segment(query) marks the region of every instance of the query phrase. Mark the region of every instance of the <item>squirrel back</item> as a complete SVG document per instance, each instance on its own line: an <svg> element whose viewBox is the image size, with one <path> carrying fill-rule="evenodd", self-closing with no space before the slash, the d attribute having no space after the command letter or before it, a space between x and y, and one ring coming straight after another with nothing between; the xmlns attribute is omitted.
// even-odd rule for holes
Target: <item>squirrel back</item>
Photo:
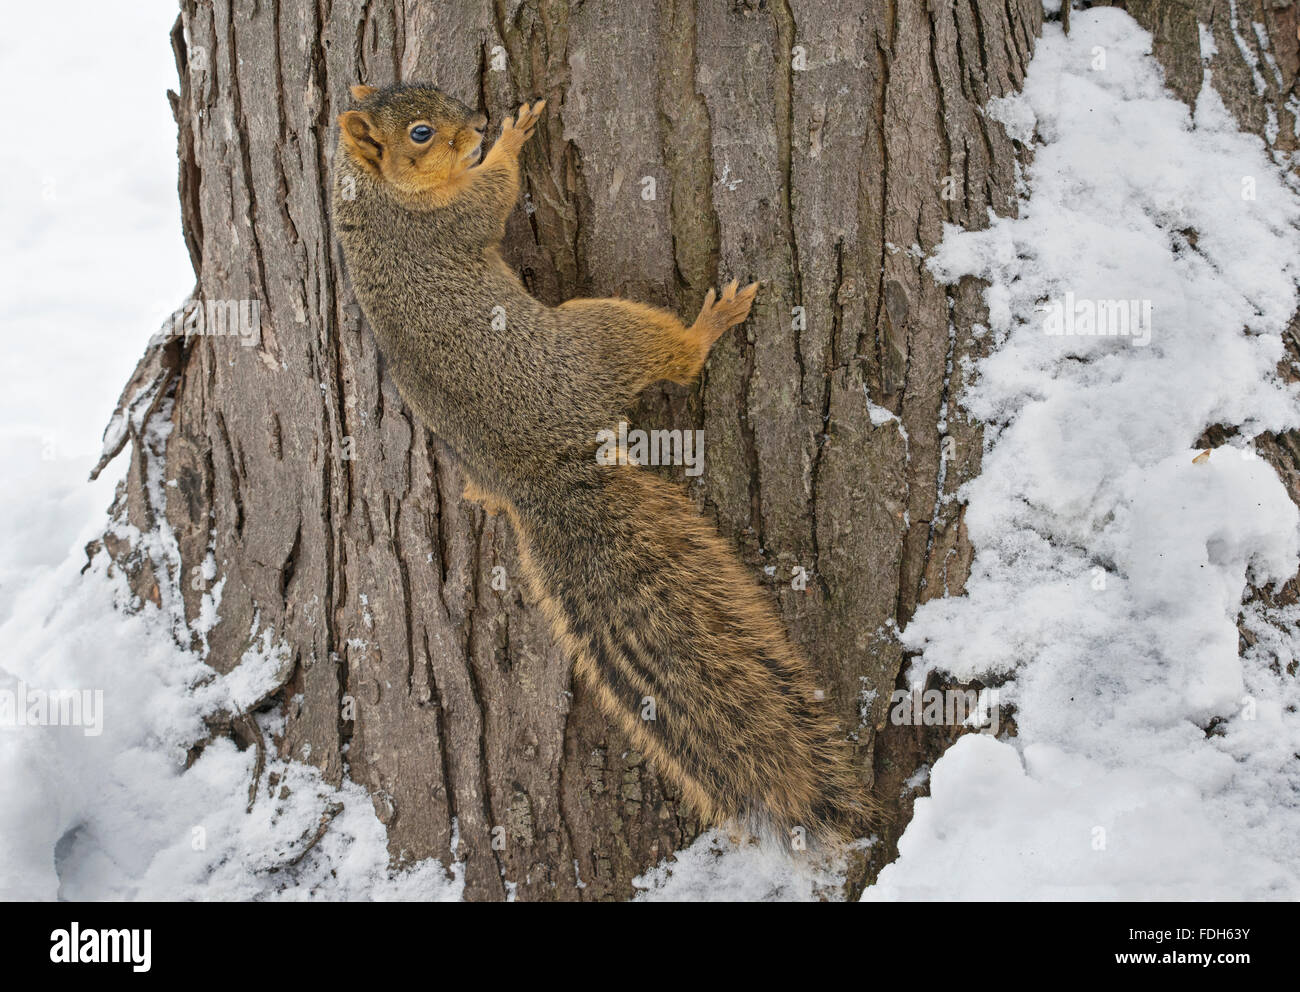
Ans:
<svg viewBox="0 0 1300 992"><path fill-rule="evenodd" d="M817 692L810 667L790 644L763 592L677 487L631 465L599 463L597 440L647 384L664 379L692 384L717 337L746 318L758 285L709 293L697 319L689 327L667 311L620 299L573 300L551 308L534 299L497 253L506 220L519 195L518 153L536 125L543 105L523 106L479 163L484 117L430 86L400 86L382 90L354 86L358 108L341 115L333 214L353 284L398 388L417 416L454 450L468 479L465 495L509 517L518 541L529 587L601 707L709 824L733 820L761 833L803 829L814 838L858 836L868 828L874 810L851 764L849 749Z"/></svg>

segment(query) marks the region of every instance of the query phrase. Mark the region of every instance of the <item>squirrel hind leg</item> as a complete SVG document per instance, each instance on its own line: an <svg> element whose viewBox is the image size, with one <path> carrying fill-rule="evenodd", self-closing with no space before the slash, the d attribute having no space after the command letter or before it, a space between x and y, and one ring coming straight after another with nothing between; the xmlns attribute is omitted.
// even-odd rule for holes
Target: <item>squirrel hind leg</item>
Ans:
<svg viewBox="0 0 1300 992"><path fill-rule="evenodd" d="M713 339L704 325L688 328L673 314L657 307L618 298L568 300L557 307L557 311L573 320L570 330L610 344L625 374L628 396L620 395L614 406L624 406L644 388L653 382L667 380L690 386L698 377Z"/></svg>
<svg viewBox="0 0 1300 992"><path fill-rule="evenodd" d="M623 406L652 382L666 380L690 387L696 381L713 345L724 332L747 318L759 286L757 281L742 289L733 281L720 296L711 288L694 323L687 327L673 314L657 307L617 298L568 300L555 309L570 322L567 330L596 339L615 342L615 348L625 365L625 386L631 395L618 397L617 406Z"/></svg>
<svg viewBox="0 0 1300 992"><path fill-rule="evenodd" d="M710 288L699 313L692 325L685 327L674 318L660 322L654 329L659 332L659 343L662 357L659 377L688 386L696 381L713 346L726 330L743 322L748 316L759 286L758 281L738 290L738 281L734 280L723 290L721 297Z"/></svg>
<svg viewBox="0 0 1300 992"><path fill-rule="evenodd" d="M691 385L697 379L714 344L728 329L741 323L747 318L759 286L757 282L738 290L738 282L733 280L719 297L711 288L694 323L679 330L675 340L675 352L664 377L683 385Z"/></svg>

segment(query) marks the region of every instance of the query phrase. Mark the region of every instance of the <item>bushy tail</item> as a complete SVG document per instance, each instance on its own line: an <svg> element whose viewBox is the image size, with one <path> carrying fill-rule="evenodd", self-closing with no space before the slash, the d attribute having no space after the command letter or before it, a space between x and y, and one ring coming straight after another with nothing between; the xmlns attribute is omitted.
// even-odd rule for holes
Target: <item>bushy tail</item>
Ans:
<svg viewBox="0 0 1300 992"><path fill-rule="evenodd" d="M675 486L637 468L622 466L598 471L581 485L516 511L527 577L562 643L574 657L578 675L659 772L679 785L690 803L711 825L732 819L759 833L775 831L786 837L798 826L816 840L862 835L870 823L870 803L830 714L818 699L809 667L792 647L763 594L724 543Z"/></svg>

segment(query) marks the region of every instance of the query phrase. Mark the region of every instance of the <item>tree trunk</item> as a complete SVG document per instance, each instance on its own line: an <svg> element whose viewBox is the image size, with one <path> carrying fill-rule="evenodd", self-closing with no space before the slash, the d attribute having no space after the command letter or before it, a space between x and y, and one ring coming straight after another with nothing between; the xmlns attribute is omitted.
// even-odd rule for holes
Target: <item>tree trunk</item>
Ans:
<svg viewBox="0 0 1300 992"><path fill-rule="evenodd" d="M103 542L143 596L197 618L205 596L220 600L213 629L177 627L219 672L230 671L265 638L288 647L278 686L259 705L285 707L280 753L316 764L332 782L346 775L368 787L397 863L430 857L464 862L468 898L625 899L635 876L692 840L701 827L594 706L523 591L510 527L462 500L459 469L401 403L353 297L327 215L336 120L351 84L428 79L499 121L526 97L548 99L544 121L523 155L525 197L508 224L509 258L543 301L617 294L693 315L709 287L733 278L765 280L752 318L717 344L699 388L655 387L632 415L633 426L704 429L707 468L688 492L768 588L857 748L863 780L895 814L851 882L858 888L892 857L911 808L904 780L946 740L944 728L892 728L885 714L904 657L894 633L927 597L961 592L971 555L955 490L979 469L983 438L956 403L983 309L977 283L939 287L922 264L947 222L984 227L988 210L1013 211L1016 147L980 107L1020 86L1040 25L1039 0L792 0L610 4L533 0L466 3L275 0L185 0L173 41L179 68L180 196L202 301L257 301L261 340L209 333L162 339L144 357L111 430L109 451L135 440L119 507L140 530L174 532L179 561L112 534Z"/></svg>

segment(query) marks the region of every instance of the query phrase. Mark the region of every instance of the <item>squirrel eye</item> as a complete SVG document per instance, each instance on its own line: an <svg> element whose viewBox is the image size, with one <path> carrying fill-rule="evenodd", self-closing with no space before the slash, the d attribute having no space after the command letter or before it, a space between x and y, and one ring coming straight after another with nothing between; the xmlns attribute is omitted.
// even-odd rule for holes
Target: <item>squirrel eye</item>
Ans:
<svg viewBox="0 0 1300 992"><path fill-rule="evenodd" d="M433 134L432 128L426 125L421 124L414 127L409 132L411 140L417 143L424 143L430 140Z"/></svg>

